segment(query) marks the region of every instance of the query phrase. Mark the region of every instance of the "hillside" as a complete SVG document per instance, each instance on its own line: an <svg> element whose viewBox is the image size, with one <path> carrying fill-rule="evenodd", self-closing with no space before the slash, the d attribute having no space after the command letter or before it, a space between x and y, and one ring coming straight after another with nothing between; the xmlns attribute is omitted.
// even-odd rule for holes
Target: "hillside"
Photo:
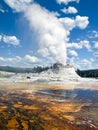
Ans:
<svg viewBox="0 0 98 130"><path fill-rule="evenodd" d="M4 72L3 69L5 68L1 69L3 71L0 71L0 81L17 82L34 82L45 83L62 84L70 84L68 83L72 84L77 83L81 84L88 83L95 83L95 82L97 83L98 81L93 78L88 78L90 79L80 77L75 71L74 67L69 65L64 65L57 63L52 66L50 67L44 67L28 68L30 69L26 68L24 69L19 68L5 67L6 68ZM8 71L10 72L6 72L6 70ZM12 73L13 72L15 73Z"/></svg>
<svg viewBox="0 0 98 130"><path fill-rule="evenodd" d="M98 69L88 70L81 70L77 69L77 71L76 71L79 76L83 77L94 78L98 78Z"/></svg>

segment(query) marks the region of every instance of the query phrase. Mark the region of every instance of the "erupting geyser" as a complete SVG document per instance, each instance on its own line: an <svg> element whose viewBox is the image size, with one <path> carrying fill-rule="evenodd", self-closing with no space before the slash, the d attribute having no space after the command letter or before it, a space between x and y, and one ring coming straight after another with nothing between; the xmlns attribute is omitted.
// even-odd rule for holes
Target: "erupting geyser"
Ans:
<svg viewBox="0 0 98 130"><path fill-rule="evenodd" d="M66 42L68 42L68 37L69 33L68 29L67 32L65 28L58 18L56 13L48 11L48 10L42 7L38 4L33 2L30 1L32 0L25 1L27 0L14 0L8 1L10 0L5 0L6 3L13 9L17 12L19 12L23 13L24 16L28 22L30 26L30 30L32 30L32 35L33 39L35 39L38 46L39 47L37 51L37 55L39 55L40 59L44 59L44 60L49 63L59 62L63 64L66 64ZM22 8L21 6L22 4ZM34 37L33 35L34 33Z"/></svg>

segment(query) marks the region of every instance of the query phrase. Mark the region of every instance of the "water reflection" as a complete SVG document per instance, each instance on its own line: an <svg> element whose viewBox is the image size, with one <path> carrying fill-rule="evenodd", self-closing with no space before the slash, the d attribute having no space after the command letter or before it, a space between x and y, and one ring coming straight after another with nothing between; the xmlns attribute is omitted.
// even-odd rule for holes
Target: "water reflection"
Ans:
<svg viewBox="0 0 98 130"><path fill-rule="evenodd" d="M94 90L86 89L88 90L82 89L77 89L75 90L74 90L77 95L75 98L77 100L81 101L82 102L86 102L97 103L98 101L98 90Z"/></svg>
<svg viewBox="0 0 98 130"><path fill-rule="evenodd" d="M88 102L93 103L97 103L98 101L98 90L84 89L75 89L71 90L67 89L69 90L61 89L54 90L52 89L46 89L44 90L40 90L35 93L38 95L43 96L50 97L55 100L56 99L60 101L61 100L68 101L69 100L73 100L83 103Z"/></svg>

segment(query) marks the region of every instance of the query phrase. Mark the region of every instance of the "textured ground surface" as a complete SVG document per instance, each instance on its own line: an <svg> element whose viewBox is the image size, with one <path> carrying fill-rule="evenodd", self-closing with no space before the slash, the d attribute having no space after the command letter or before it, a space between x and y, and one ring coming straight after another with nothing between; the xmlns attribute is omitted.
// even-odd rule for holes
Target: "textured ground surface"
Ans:
<svg viewBox="0 0 98 130"><path fill-rule="evenodd" d="M4 82L0 83L0 128L3 130L55 130L98 130L98 97L97 84L96 86L80 85L53 85L41 84L35 83L37 84L27 83L2 83Z"/></svg>

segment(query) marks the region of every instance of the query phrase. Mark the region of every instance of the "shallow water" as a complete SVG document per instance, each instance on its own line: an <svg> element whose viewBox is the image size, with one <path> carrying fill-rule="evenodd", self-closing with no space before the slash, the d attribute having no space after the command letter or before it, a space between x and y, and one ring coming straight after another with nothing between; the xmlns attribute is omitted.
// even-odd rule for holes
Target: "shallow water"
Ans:
<svg viewBox="0 0 98 130"><path fill-rule="evenodd" d="M85 102L83 103L87 102L96 103L98 102L98 90L85 89L79 88L80 89L75 89L71 90L67 89L69 90L62 89L52 90L50 89L40 90L37 92L36 93L36 94L44 96L51 97L55 100L55 99L60 100L66 101L69 100L75 100L81 102Z"/></svg>

